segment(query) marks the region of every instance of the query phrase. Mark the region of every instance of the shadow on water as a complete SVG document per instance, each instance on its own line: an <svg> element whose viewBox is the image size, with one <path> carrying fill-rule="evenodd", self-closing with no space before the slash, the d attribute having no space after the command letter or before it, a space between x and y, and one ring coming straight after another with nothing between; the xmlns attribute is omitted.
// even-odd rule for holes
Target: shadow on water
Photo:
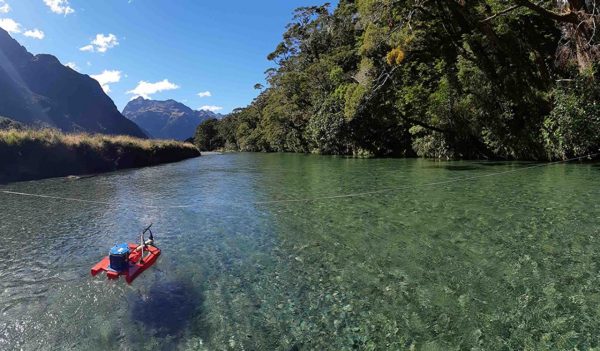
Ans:
<svg viewBox="0 0 600 351"><path fill-rule="evenodd" d="M528 166L536 164L536 162L532 161L485 161L483 162L476 162L477 165L482 166L494 167L497 166L509 166L507 165L516 166Z"/></svg>
<svg viewBox="0 0 600 351"><path fill-rule="evenodd" d="M504 162L498 162L491 161L487 162L478 162L475 164L477 164L481 166L490 166L488 167L497 166L504 166L508 163Z"/></svg>
<svg viewBox="0 0 600 351"><path fill-rule="evenodd" d="M445 169L451 171L465 171L478 170L481 168L470 165L434 165L436 166L431 166L425 167L423 168L440 169Z"/></svg>
<svg viewBox="0 0 600 351"><path fill-rule="evenodd" d="M195 327L198 327L198 321L202 322L203 314L202 308L204 298L202 292L197 289L199 288L188 282L178 281L166 281L152 285L147 291L134 295L130 296L131 318L142 325L156 337L163 338L168 337L173 340L181 338L188 327L192 326L192 320ZM208 329L201 327L199 331L205 338Z"/></svg>

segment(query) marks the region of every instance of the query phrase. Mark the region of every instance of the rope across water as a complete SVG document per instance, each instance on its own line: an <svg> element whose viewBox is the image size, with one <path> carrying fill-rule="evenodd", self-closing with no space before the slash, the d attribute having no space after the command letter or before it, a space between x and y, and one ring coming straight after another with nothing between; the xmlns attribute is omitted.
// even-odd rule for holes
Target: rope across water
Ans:
<svg viewBox="0 0 600 351"><path fill-rule="evenodd" d="M149 205L137 203L121 203L102 201L91 200L83 199L68 197L63 197L51 195L26 193L7 190L0 190L0 192L5 194L39 198L59 200L77 202L93 204L106 205L124 205L140 207L147 208L182 208L190 207L193 205L175 205L163 206Z"/></svg>
<svg viewBox="0 0 600 351"><path fill-rule="evenodd" d="M538 164L530 166L498 172L488 173L488 174L455 178L443 181L427 183L416 186L406 186L386 188L368 191L344 194L320 196L321 197L293 199L288 199L261 201L252 202L251 204L258 205L305 202L367 196L379 194L418 187L425 187L455 183L489 177L499 176L505 174L524 171L529 169L542 167L595 157L600 155L600 152L564 160ZM149 205L138 203L129 203L102 201L84 199L43 194L37 194L13 191L9 190L0 190L1 194L29 197L67 201L101 205L124 205L134 207L160 209L168 209L189 208L195 206L190 204L172 205Z"/></svg>
<svg viewBox="0 0 600 351"><path fill-rule="evenodd" d="M437 185L442 185L464 181L472 180L482 178L523 171L529 169L543 167L551 165L570 162L600 155L600 152L570 159L546 163L538 164L521 168L498 172L490 173L482 175L463 177L459 177L444 181L435 182L422 184L417 186L409 185L411 186L406 186L386 188L369 191L345 194L309 198L299 199L288 199L264 201L255 202L255 204L270 204L290 202L305 202L321 200L366 196L407 189L418 187L425 187Z"/></svg>

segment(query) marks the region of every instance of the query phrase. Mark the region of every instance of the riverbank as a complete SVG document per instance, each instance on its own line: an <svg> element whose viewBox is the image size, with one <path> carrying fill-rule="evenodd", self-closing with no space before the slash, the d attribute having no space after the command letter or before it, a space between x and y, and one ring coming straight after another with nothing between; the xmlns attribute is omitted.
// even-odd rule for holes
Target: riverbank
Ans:
<svg viewBox="0 0 600 351"><path fill-rule="evenodd" d="M66 134L52 129L40 130L0 130L0 182L7 182L96 173L113 171L121 169L142 167L180 161L186 159L200 156L199 150L191 144L168 140L148 140L125 136L114 136L95 134Z"/></svg>

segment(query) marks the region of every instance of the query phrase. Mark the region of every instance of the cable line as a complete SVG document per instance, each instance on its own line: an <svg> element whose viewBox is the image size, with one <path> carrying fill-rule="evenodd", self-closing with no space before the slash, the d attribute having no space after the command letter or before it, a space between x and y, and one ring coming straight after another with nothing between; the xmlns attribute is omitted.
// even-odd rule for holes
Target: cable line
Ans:
<svg viewBox="0 0 600 351"><path fill-rule="evenodd" d="M7 190L0 190L0 194L1 193L12 195L41 198L68 201L85 203L105 205L125 205L142 207L147 208L181 208L190 207L193 205L185 205L163 206L149 205L137 203L124 203L101 201L91 200L76 198L68 197L64 197L42 194L36 194L20 192L13 191Z"/></svg>
<svg viewBox="0 0 600 351"><path fill-rule="evenodd" d="M419 187L425 187L450 184L455 183L489 177L497 176L510 173L519 172L534 168L538 168L558 164L594 157L600 155L600 152L564 160L539 164L520 168L474 176L460 177L448 180L429 183L418 185L413 185L397 187L385 188L369 191L344 194L331 195L309 198L287 199L250 202L250 204L259 205L264 205L284 203L291 203L306 202L347 198L356 197L360 197ZM126 203L92 200L69 197L63 197L52 195L27 193L8 190L0 190L0 193L11 195L49 199L103 205L121 205L145 208L162 209L168 209L189 208L194 205L187 204L158 206L160 205L149 205L138 203Z"/></svg>
<svg viewBox="0 0 600 351"><path fill-rule="evenodd" d="M273 200L254 202L254 204L271 204L291 202L306 202L322 200L334 199L365 196L384 193L388 192L413 188L418 187L424 187L428 186L441 185L482 178L496 176L509 173L517 172L529 169L543 167L562 163L566 163L571 161L594 157L600 154L600 152L565 160L533 165L516 169L473 176L463 177L459 177L449 180L429 183L413 186L414 185L398 187L386 188L370 191L336 195L325 196L310 198Z"/></svg>

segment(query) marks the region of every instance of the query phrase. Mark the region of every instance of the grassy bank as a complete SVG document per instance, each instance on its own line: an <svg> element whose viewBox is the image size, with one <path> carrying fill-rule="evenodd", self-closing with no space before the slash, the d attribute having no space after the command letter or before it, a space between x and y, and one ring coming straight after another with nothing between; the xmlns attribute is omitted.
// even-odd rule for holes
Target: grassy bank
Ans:
<svg viewBox="0 0 600 351"><path fill-rule="evenodd" d="M12 130L0 130L0 182L37 179L51 177L97 173L129 168L141 167L179 161L189 158L200 156L199 150L191 144L167 140L147 140L126 136L117 136L82 134L67 134L54 130Z"/></svg>

